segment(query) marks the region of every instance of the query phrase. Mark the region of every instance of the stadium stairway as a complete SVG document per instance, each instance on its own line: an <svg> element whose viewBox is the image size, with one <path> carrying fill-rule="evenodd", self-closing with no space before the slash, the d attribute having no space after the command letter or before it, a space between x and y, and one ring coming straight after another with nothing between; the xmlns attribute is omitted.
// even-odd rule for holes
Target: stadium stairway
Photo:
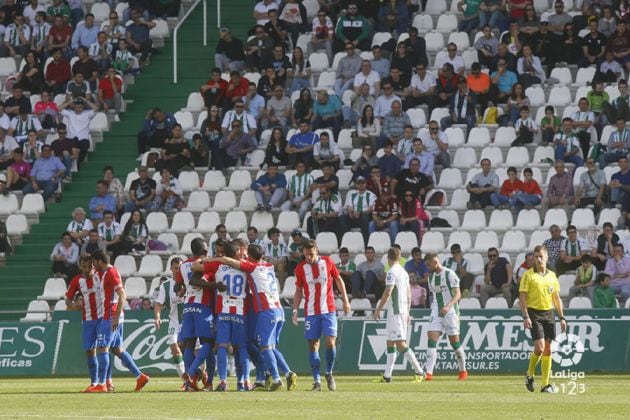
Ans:
<svg viewBox="0 0 630 420"><path fill-rule="evenodd" d="M102 178L102 170L105 165L113 165L116 175L124 184L126 174L137 166L137 155L136 136L147 110L157 106L172 113L185 105L189 93L197 90L208 78L213 61L218 32L216 25L216 13L210 1L208 6L208 46L202 47L202 8L200 4L179 30L179 84L172 84L172 36L166 39L164 48L152 56L150 63L127 89L125 99L131 100L125 113L120 116L121 121L113 124L110 131L104 133L104 141L95 145L95 151L89 154L88 161L82 165L80 172L74 175L72 183L65 185L61 202L49 205L45 214L40 214L39 223L32 225L30 233L23 236L23 242L7 260L6 265L0 268L0 311L23 311L22 313L0 314L0 321L15 320L22 317L29 302L41 294L46 279L52 276L49 258L50 252L71 219L71 213L75 207L87 208L88 201L95 194L95 182ZM222 17L222 26L228 26L237 37L245 40L247 29L251 22L251 5L244 1L223 2ZM183 1L183 8L191 7L191 2Z"/></svg>

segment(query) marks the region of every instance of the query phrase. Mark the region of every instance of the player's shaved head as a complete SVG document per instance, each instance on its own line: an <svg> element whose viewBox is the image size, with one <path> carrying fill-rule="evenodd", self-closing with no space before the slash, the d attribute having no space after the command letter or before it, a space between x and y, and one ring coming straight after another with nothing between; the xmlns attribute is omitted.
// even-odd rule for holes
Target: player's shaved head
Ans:
<svg viewBox="0 0 630 420"><path fill-rule="evenodd" d="M191 242L191 250L194 256L202 256L207 254L207 247L205 241L201 238L194 238Z"/></svg>
<svg viewBox="0 0 630 420"><path fill-rule="evenodd" d="M256 244L250 244L247 249L248 254L249 258L255 261L260 261L263 255L263 251L261 246Z"/></svg>

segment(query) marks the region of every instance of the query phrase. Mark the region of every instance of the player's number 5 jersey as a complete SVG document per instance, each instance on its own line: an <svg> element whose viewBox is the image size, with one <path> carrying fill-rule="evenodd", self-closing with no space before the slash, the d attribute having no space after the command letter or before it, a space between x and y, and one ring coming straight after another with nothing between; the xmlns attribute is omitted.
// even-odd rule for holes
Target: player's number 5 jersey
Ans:
<svg viewBox="0 0 630 420"><path fill-rule="evenodd" d="M440 273L434 272L429 274L428 281L429 288L433 295L431 306L431 313L432 317L443 316L445 315L440 314L441 309L450 303L454 296L454 289L459 288L460 281L455 272L447 268L443 267ZM459 307L457 303L449 310L449 313L459 314Z"/></svg>
<svg viewBox="0 0 630 420"><path fill-rule="evenodd" d="M236 315L244 315L245 311L245 302L247 294L247 280L246 273L226 265L220 265L215 275L215 282L222 283L228 288L223 292L217 291L217 296L216 309L217 313L231 314Z"/></svg>

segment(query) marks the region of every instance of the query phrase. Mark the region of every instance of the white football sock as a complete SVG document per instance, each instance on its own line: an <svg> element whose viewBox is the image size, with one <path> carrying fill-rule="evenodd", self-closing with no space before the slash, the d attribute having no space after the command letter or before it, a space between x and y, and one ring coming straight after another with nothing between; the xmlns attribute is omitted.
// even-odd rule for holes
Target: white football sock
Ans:
<svg viewBox="0 0 630 420"><path fill-rule="evenodd" d="M427 351L426 363L425 367L427 373L432 375L437 358L437 349L435 348L428 348Z"/></svg>

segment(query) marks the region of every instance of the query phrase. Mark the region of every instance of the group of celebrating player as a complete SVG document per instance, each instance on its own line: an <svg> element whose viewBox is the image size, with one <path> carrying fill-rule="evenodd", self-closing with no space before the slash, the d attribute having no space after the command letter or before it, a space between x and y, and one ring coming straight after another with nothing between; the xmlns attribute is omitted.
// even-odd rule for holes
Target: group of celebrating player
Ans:
<svg viewBox="0 0 630 420"><path fill-rule="evenodd" d="M169 342L176 368L184 383L182 389L189 391L227 391L228 353L234 354L238 391L261 390L277 391L286 387L279 373L285 374L287 391L296 390L298 377L290 368L278 346L285 321L273 265L264 260L262 247L242 239L227 241L220 239L214 243L214 257L208 257L208 246L202 238L196 238L190 243L193 256L182 262L178 257L170 259L173 277L160 284L155 296L155 325L158 330L162 324L161 310L169 307ZM425 262L429 270L428 284L432 297L425 373L407 343L411 301L409 276L400 264L400 249L392 246L387 255L389 269L386 276L386 288L374 312L374 319L379 321L382 309L386 309L387 361L384 375L374 382L390 383L398 350L414 369L414 381L432 380L437 357L437 342L445 332L456 356L459 370L458 380L468 378L465 353L459 339L459 278L453 270L443 266L435 253L426 254ZM66 297L69 308L83 311L83 345L86 352L91 384L85 392L110 392L114 390L111 377L110 349L137 378L135 390L140 391L150 379L141 372L123 347L122 310L126 295L117 269L110 264L107 253L98 251L80 258L80 273L71 281ZM314 381L312 391L321 391L319 346L321 336L325 341L325 378L329 391L337 390L333 370L336 356L337 317L334 284L346 314L351 310L343 280L331 258L319 255L315 240L306 240L303 246L303 261L295 268L296 288L293 302L292 323L297 326L299 308L303 304L305 337L308 341L310 364ZM533 376L538 362L542 360L543 392L557 392L549 380L551 365L551 342L555 337L553 307L559 313L562 331L566 329L556 275L546 268L547 250L537 246L534 252L536 265L526 273L520 286L520 297L525 328L530 330L535 344L526 378L526 389L533 391ZM256 368L256 381L250 385L250 361ZM178 308L183 298L183 315L180 326ZM216 369L220 384L212 388Z"/></svg>

